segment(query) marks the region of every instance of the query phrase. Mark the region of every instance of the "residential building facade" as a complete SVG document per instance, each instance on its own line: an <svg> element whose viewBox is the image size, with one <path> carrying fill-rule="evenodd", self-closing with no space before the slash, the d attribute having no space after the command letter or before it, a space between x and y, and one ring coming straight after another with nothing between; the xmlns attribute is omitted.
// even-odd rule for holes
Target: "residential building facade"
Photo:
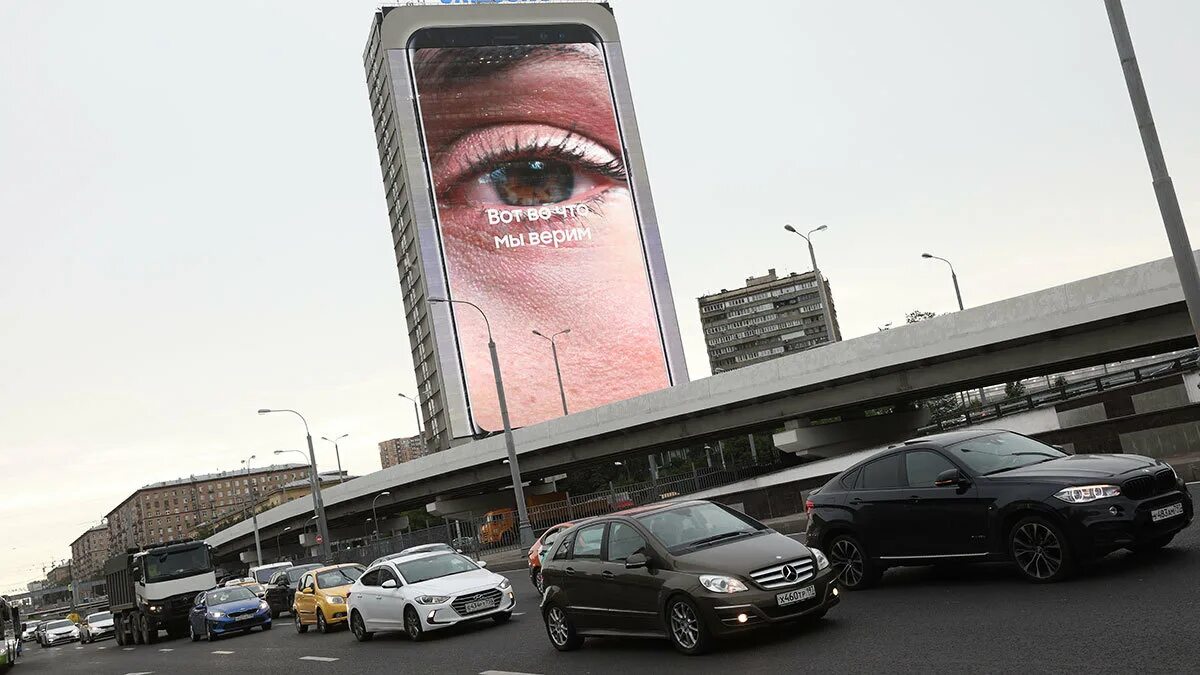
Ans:
<svg viewBox="0 0 1200 675"><path fill-rule="evenodd" d="M812 272L794 273L781 277L771 268L765 276L747 278L745 287L732 290L723 289L717 293L700 297L698 303L710 366L715 373L736 369L812 348L841 339L829 282ZM822 289L828 301L828 309L822 299Z"/></svg>
<svg viewBox="0 0 1200 675"><path fill-rule="evenodd" d="M427 451L422 438L418 435L387 440L379 443L380 456L382 468L387 468L394 465L404 463L425 455Z"/></svg>
<svg viewBox="0 0 1200 675"><path fill-rule="evenodd" d="M307 464L286 464L194 476L151 484L140 488L107 514L110 550L116 552L129 548L193 537L210 532L214 523L229 515L249 509L262 495L294 481L308 479L310 469Z"/></svg>
<svg viewBox="0 0 1200 675"><path fill-rule="evenodd" d="M88 580L102 578L104 565L109 557L110 545L110 539L107 525L99 525L89 529L71 543L72 560L75 576L78 580Z"/></svg>

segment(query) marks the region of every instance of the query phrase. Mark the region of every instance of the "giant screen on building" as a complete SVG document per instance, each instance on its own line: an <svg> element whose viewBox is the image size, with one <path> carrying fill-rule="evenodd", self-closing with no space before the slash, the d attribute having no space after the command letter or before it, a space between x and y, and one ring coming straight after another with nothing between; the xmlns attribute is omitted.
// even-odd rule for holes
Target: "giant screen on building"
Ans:
<svg viewBox="0 0 1200 675"><path fill-rule="evenodd" d="M577 412L668 387L683 365L671 363L670 337L677 334L673 307L664 301L665 270L656 270L649 257L660 249L656 229L643 226L648 192L635 191L613 87L627 88L622 68L615 74L604 42L593 26L571 23L433 26L414 31L407 42L407 62L432 202L441 280L447 298L476 305L485 312L498 349L513 427L528 426L563 414L558 375L569 411ZM450 311L451 334L438 337L455 343L438 346L456 354L469 421L474 432L499 430L501 425L485 320L472 306L456 303L434 311ZM554 336L559 368L557 373L548 336Z"/></svg>

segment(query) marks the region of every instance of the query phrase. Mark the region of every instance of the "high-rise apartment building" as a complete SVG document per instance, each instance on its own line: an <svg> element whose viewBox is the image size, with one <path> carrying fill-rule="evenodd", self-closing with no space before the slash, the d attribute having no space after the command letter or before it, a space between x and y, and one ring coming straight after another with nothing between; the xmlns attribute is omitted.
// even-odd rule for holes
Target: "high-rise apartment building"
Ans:
<svg viewBox="0 0 1200 675"><path fill-rule="evenodd" d="M829 282L823 279L825 297L829 299L827 308L824 304L817 276L812 272L794 273L781 277L771 268L765 276L747 278L745 287L700 297L698 303L710 365L714 373L730 370L758 363L841 339Z"/></svg>
<svg viewBox="0 0 1200 675"><path fill-rule="evenodd" d="M426 454L426 449L420 436L414 436L387 440L379 443L381 466L385 468L410 461Z"/></svg>
<svg viewBox="0 0 1200 675"><path fill-rule="evenodd" d="M81 581L99 578L103 576L103 567L109 557L110 543L107 525L99 525L89 529L81 535L71 544L72 558L72 565L76 579Z"/></svg>
<svg viewBox="0 0 1200 675"><path fill-rule="evenodd" d="M286 464L194 476L151 484L140 488L107 514L110 551L122 551L127 548L192 537L207 530L225 516L249 508L262 496L290 482L308 478L310 467L305 464Z"/></svg>

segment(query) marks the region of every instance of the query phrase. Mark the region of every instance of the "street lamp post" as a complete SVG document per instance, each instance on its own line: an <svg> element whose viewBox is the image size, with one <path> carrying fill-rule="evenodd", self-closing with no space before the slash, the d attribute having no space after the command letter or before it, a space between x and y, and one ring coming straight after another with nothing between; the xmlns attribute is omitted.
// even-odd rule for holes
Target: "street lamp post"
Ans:
<svg viewBox="0 0 1200 675"><path fill-rule="evenodd" d="M375 535L378 540L379 529L378 526L378 520L376 510L376 502L381 497L390 495L390 491L383 491L375 496L372 501L372 517L375 523Z"/></svg>
<svg viewBox="0 0 1200 675"><path fill-rule="evenodd" d="M257 518L257 512L254 501L254 492L247 484L246 489L250 491L250 496L251 500L250 507L254 535L257 565L259 566L263 565L262 549L260 535ZM241 462L245 468L244 475L248 480L249 473L250 462L256 458L254 454Z"/></svg>
<svg viewBox="0 0 1200 675"><path fill-rule="evenodd" d="M429 302L467 305L478 311L484 320L488 335L488 345L497 389L498 403L501 416L510 471L518 514L518 523L521 547L526 549L533 544L533 535L528 516L506 400L496 346L487 317L481 308L471 302L459 300L449 300L442 298L429 298Z"/></svg>
<svg viewBox="0 0 1200 675"><path fill-rule="evenodd" d="M338 441L348 436L350 434L343 434L334 439L330 439L327 437L322 437L322 439L333 444L335 448L335 455L337 463L338 477L339 484L343 479L344 475L342 471L342 467L340 461L340 452L338 446Z"/></svg>
<svg viewBox="0 0 1200 675"><path fill-rule="evenodd" d="M1117 0L1105 0L1105 4L1132 105L1152 177L1152 182L1192 325L1194 334L1200 340L1200 278L1177 196L1165 160L1121 2Z"/></svg>
<svg viewBox="0 0 1200 675"><path fill-rule="evenodd" d="M323 558L328 558L330 554L329 532L320 487L319 476L311 434L305 418L299 412L288 409L273 410L264 408L258 410L259 415L277 412L289 412L301 418L306 431L306 438L310 463L310 480L312 492L315 516L317 520L317 531L319 550ZM283 451L276 451L275 454L279 454Z"/></svg>
<svg viewBox="0 0 1200 675"><path fill-rule="evenodd" d="M290 526L285 526L277 535L277 560L282 558L281 551L280 540L280 536L293 528Z"/></svg>
<svg viewBox="0 0 1200 675"><path fill-rule="evenodd" d="M559 361L557 355L557 351L555 338L561 335L569 334L572 330L568 328L547 336L537 330L532 331L533 334L550 342L552 351L552 355L559 389L563 412L564 416L569 414L561 372Z"/></svg>
<svg viewBox="0 0 1200 675"><path fill-rule="evenodd" d="M947 259L927 253L922 253L921 257L925 259L932 259L941 261L947 264L950 269L957 302L959 311L963 311L964 307L959 284L953 264ZM985 392L982 386L977 389L980 399L980 406L984 405L986 402ZM966 413L966 406L969 400L964 397L963 406Z"/></svg>
<svg viewBox="0 0 1200 675"><path fill-rule="evenodd" d="M927 253L922 253L922 258L939 260L946 263L950 269L958 306L960 311L964 310L964 307L960 289L955 270L951 262L944 258Z"/></svg>
<svg viewBox="0 0 1200 675"><path fill-rule="evenodd" d="M827 331L827 342L832 342L840 338L834 326L833 314L830 305L827 291L823 277L818 266L814 248L810 237L815 233L828 229L827 225L822 225L811 230L806 234L801 233L788 223L783 229L802 238L806 241L815 278L818 288L818 297L822 305Z"/></svg>
<svg viewBox="0 0 1200 675"><path fill-rule="evenodd" d="M398 393L398 396L407 400L413 404L415 418L417 427L418 435L422 440L423 444L425 443L424 433L418 401L414 397L410 397L403 393Z"/></svg>

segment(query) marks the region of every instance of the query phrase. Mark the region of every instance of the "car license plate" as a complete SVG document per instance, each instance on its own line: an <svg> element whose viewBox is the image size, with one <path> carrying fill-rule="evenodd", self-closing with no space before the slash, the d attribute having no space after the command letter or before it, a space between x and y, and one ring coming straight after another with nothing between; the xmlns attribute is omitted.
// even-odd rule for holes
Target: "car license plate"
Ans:
<svg viewBox="0 0 1200 675"><path fill-rule="evenodd" d="M1155 510L1151 512L1152 523L1176 516L1182 515L1184 512L1183 503L1178 503Z"/></svg>
<svg viewBox="0 0 1200 675"><path fill-rule="evenodd" d="M497 602L495 599L486 599L467 603L465 606L465 612L469 614L479 611L491 608L496 606Z"/></svg>
<svg viewBox="0 0 1200 675"><path fill-rule="evenodd" d="M778 606L785 606L805 601L814 598L816 594L815 586L811 585L806 587L795 590L777 594L776 598Z"/></svg>

